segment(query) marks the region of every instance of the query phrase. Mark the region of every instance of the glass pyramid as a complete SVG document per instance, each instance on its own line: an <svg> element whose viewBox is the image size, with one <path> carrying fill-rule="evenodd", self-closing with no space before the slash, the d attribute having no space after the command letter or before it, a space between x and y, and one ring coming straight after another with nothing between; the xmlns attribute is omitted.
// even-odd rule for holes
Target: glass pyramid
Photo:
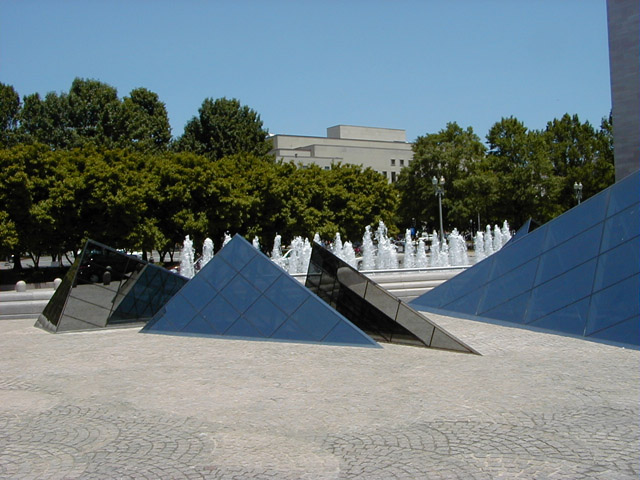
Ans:
<svg viewBox="0 0 640 480"><path fill-rule="evenodd" d="M495 254L411 302L417 309L470 315L479 321L489 319L602 341L640 347L640 173L636 172L551 221L509 243Z"/></svg>
<svg viewBox="0 0 640 480"><path fill-rule="evenodd" d="M472 353L478 353L439 327L340 259L328 250L314 242L306 283L307 288L315 293L328 304L377 341L451 350Z"/></svg>
<svg viewBox="0 0 640 480"><path fill-rule="evenodd" d="M92 240L88 240L84 247L37 321L36 326L52 332L74 331L126 324L147 322L188 280L157 266L115 250Z"/></svg>
<svg viewBox="0 0 640 480"><path fill-rule="evenodd" d="M217 255L166 304L142 330L143 333L156 333L199 336L229 337L358 346L379 347L377 343L350 322L342 315L331 308L239 235L236 235Z"/></svg>

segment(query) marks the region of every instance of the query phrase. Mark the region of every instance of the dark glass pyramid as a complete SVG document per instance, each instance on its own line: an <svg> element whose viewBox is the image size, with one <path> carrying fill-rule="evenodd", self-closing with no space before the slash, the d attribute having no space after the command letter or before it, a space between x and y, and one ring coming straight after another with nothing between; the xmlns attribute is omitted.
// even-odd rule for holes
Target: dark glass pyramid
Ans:
<svg viewBox="0 0 640 480"><path fill-rule="evenodd" d="M640 347L640 175L636 172L551 221L509 243L493 255L436 288L410 302L416 309L469 315L478 320L489 319L597 340Z"/></svg>
<svg viewBox="0 0 640 480"><path fill-rule="evenodd" d="M157 333L202 336L229 337L361 346L379 346L374 341L340 314L329 307L316 296L246 241L243 237L236 235L217 255L166 304L142 330L143 333Z"/></svg>
<svg viewBox="0 0 640 480"><path fill-rule="evenodd" d="M401 301L314 241L306 283L308 288L365 332L378 341L458 351L470 353L478 353L442 329Z"/></svg>
<svg viewBox="0 0 640 480"><path fill-rule="evenodd" d="M36 323L37 326L52 332L74 331L126 324L146 322L186 283L187 279L132 256L127 255L94 241L89 240L54 294Z"/></svg>

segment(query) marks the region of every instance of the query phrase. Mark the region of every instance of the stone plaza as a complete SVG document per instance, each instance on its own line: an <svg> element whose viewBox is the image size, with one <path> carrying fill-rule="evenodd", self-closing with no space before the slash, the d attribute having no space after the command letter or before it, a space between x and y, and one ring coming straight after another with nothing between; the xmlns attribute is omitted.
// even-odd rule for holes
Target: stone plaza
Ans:
<svg viewBox="0 0 640 480"><path fill-rule="evenodd" d="M381 349L162 335L141 335L138 327L53 335L33 327L33 320L0 321L0 478L40 479L113 478L265 479L434 478L636 479L640 473L640 352L579 339L430 314L430 319L476 349L481 355L386 344Z"/></svg>

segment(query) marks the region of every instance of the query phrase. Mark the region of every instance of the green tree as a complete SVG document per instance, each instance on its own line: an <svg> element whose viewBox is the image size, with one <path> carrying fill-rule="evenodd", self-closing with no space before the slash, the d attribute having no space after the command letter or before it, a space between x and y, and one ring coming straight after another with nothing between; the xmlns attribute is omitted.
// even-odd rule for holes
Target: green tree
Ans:
<svg viewBox="0 0 640 480"><path fill-rule="evenodd" d="M18 125L21 104L19 95L12 86L0 83L0 147L6 147L15 144L17 140L15 136Z"/></svg>
<svg viewBox="0 0 640 480"><path fill-rule="evenodd" d="M488 222L500 223L506 219L514 228L522 225L528 218L532 217L541 222L546 222L563 211L557 201L560 184L554 174L554 167L547 153L543 133L536 131L529 131L522 122L513 117L503 119L492 126L487 136L489 151L483 167L497 176L497 181L493 183L494 190L490 194L496 201L490 207Z"/></svg>
<svg viewBox="0 0 640 480"><path fill-rule="evenodd" d="M583 198L586 199L610 185L614 180L614 172L610 124L608 119L604 119L599 132L588 122L581 122L578 116L565 114L562 118L548 122L544 134L550 160L553 164L555 175L561 183L561 188L558 201L563 211L572 207L577 203L574 194L574 183L578 182L583 185Z"/></svg>
<svg viewBox="0 0 640 480"><path fill-rule="evenodd" d="M131 91L129 96L124 98L115 112L113 120L104 126L105 136L109 138L113 144L120 148L131 148L146 152L164 151L168 148L171 138L171 129L165 105L159 98L157 94L144 88L138 88Z"/></svg>
<svg viewBox="0 0 640 480"><path fill-rule="evenodd" d="M207 97L200 108L198 117L194 117L187 123L183 134L176 143L176 150L181 151L187 151L203 155L215 160L242 152L250 153L260 156L266 154L270 148L266 138L268 132L263 129L263 124L257 112L247 106L240 105L239 100L223 98L215 100Z"/></svg>
<svg viewBox="0 0 640 480"><path fill-rule="evenodd" d="M434 134L427 134L418 138L413 146L414 156L410 165L401 171L396 186L400 199L398 211L400 221L407 227L415 222L418 226L426 223L429 227L438 225L438 202L432 182L432 177L445 178L443 202L443 213L445 229L463 228L477 215L475 204L469 202L469 192L460 181L466 179L474 169L475 164L483 160L486 149L471 127L463 129L453 122L447 124L445 128Z"/></svg>

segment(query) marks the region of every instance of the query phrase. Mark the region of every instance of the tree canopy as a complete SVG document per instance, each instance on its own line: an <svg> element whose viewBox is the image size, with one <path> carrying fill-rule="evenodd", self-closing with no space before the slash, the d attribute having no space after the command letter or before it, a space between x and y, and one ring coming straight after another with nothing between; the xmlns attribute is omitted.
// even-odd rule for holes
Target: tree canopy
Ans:
<svg viewBox="0 0 640 480"><path fill-rule="evenodd" d="M268 132L263 129L263 124L258 113L245 105L241 105L238 99L219 98L215 100L211 98L206 98L199 110L199 115L193 118L187 123L183 134L177 141L175 147L177 151L187 151L199 154L215 160L242 152L258 155L264 155L271 149L266 139Z"/></svg>
<svg viewBox="0 0 640 480"><path fill-rule="evenodd" d="M328 170L312 165L304 167L276 161L267 154L271 146L259 114L236 99L206 98L179 138L172 140L166 107L155 92L139 87L120 99L115 88L97 80L75 78L68 92L19 95L11 85L0 84L0 256L30 254L36 263L41 255L76 251L88 237L127 250L158 251L171 254L188 233L198 244L210 236L219 248L226 232L259 237L263 248L269 250L276 233L288 242L295 236L311 237L316 232L327 240L339 232L344 239L359 242L366 225L375 225L383 219L392 235L409 226L438 228L438 202L431 178L445 178L443 204L445 229L475 229L506 220L516 228L530 217L543 223L575 205L573 183L582 182L584 200L614 182L611 118L604 118L599 128L568 114L548 122L544 130L531 130L515 117L502 118L490 128L484 144L471 127L463 128L453 121L437 132L420 136L413 145L413 161L400 172L397 184L389 184L383 175L362 166L335 164Z"/></svg>

